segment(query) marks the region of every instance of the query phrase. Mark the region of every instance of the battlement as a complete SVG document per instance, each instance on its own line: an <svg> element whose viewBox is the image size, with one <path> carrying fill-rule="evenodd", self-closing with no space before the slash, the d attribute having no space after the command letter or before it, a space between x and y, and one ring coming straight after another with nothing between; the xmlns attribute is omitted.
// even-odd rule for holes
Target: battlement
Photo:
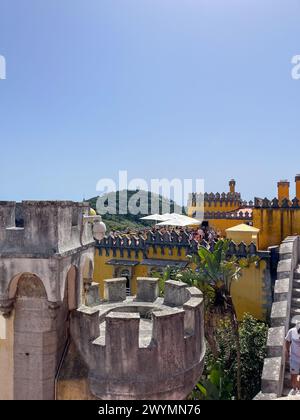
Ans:
<svg viewBox="0 0 300 420"><path fill-rule="evenodd" d="M241 211L225 212L205 212L204 217L205 220L214 219L234 219L246 221L251 221L252 219L252 212L246 211L245 212L240 210Z"/></svg>
<svg viewBox="0 0 300 420"><path fill-rule="evenodd" d="M182 256L183 252L186 255L197 253L199 246L203 246L208 249L212 250L216 242L217 241L209 243L206 240L198 241L194 239L189 239L188 233L184 232L178 235L178 234L174 232L165 234L148 232L146 239L143 235L127 235L124 237L118 235L106 237L96 245L99 253L101 256L105 252L106 257L135 258L137 259L141 256L146 259L150 248L155 255L160 247L161 255L176 256ZM254 243L247 246L243 243L237 244L231 241L229 248L229 257L234 255L239 256L258 255L259 251ZM239 220L247 221L248 219L245 217ZM118 250L119 255L116 254Z"/></svg>
<svg viewBox="0 0 300 420"><path fill-rule="evenodd" d="M158 297L158 279L148 278L137 278L137 296L126 297L126 280L121 278L105 280L106 298L100 305L92 307L82 306L76 311L71 322L71 332L74 343L89 369L89 382L92 393L101 399L184 399L191 391L202 373L205 352L204 329L204 307L202 294L198 289L189 287L184 283L169 280L165 283L165 299Z"/></svg>
<svg viewBox="0 0 300 420"><path fill-rule="evenodd" d="M140 252L146 259L148 250L152 248L155 254L160 247L162 254L168 252L170 256L176 249L180 256L182 251L188 253L192 242L189 238L189 233L184 230L179 233L175 231L162 233L159 231L149 231L146 235L142 234L128 234L124 235L116 234L105 237L99 242L97 243L96 247L100 255L102 255L104 251L107 257L112 250L113 256L117 256L117 249L120 253L120 257L126 257L130 258L134 255L138 259Z"/></svg>
<svg viewBox="0 0 300 420"><path fill-rule="evenodd" d="M89 206L87 203L77 203L70 201L24 201L20 203L2 201L0 204L0 255L23 255L27 256L34 255L48 255L58 253L63 253L86 244L93 242L93 238L90 226L83 223L84 215L88 216Z"/></svg>
<svg viewBox="0 0 300 420"><path fill-rule="evenodd" d="M255 198L254 207L257 208L264 208L277 209L281 208L282 209L300 209L300 200L296 196L291 202L289 199L285 198L282 200L277 199L279 198L275 198L272 200L267 199L269 198L260 199L262 198Z"/></svg>
<svg viewBox="0 0 300 420"><path fill-rule="evenodd" d="M226 193L224 192L222 193L203 193L205 194L199 193L190 193L188 199L188 207L196 207L200 203L204 203L204 207L211 206L216 206L217 204L224 207L236 205L238 206L244 202L241 199L241 193L231 192Z"/></svg>

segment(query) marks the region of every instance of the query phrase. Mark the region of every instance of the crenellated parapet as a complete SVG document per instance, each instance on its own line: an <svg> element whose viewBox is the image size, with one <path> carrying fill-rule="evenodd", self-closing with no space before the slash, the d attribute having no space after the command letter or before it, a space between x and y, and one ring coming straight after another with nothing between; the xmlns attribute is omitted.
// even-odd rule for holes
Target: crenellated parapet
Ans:
<svg viewBox="0 0 300 420"><path fill-rule="evenodd" d="M199 193L190 193L188 199L188 207L197 207L201 202L206 207L210 207L219 205L221 207L225 207L240 206L243 202L241 198L241 193L231 192L226 193L224 192L222 193L203 193L205 194Z"/></svg>
<svg viewBox="0 0 300 420"><path fill-rule="evenodd" d="M261 199L263 198L255 198L254 208L259 209L300 209L300 201L296 196L293 200L289 200L285 198L282 201L277 198L272 199L274 200L270 200L267 198Z"/></svg>
<svg viewBox="0 0 300 420"><path fill-rule="evenodd" d="M92 231L88 225L83 220L89 213L89 207L88 203L77 203L70 201L24 201L20 203L2 201L0 204L0 255L21 255L30 256L32 255L44 257L58 253L63 253L75 248L92 243L93 239Z"/></svg>
<svg viewBox="0 0 300 420"><path fill-rule="evenodd" d="M133 259L137 259L140 257L147 258L150 250L152 250L155 255L160 247L161 255L172 256L176 257L181 256L186 256L197 253L200 246L203 246L212 251L217 241L210 241L210 242L203 240L199 241L189 237L186 233L182 236L174 233L173 235L169 233L165 236L158 232L155 233L149 232L146 239L135 235L128 235L123 239L119 235L104 238L101 242L99 242L96 246L101 256L104 252L106 257L117 257L117 250L120 254L120 258ZM253 243L249 245L242 243L236 244L232 240L229 247L230 251L230 256L245 256L258 255L260 251L258 251L257 246ZM243 218L244 222L249 219Z"/></svg>
<svg viewBox="0 0 300 420"><path fill-rule="evenodd" d="M105 237L97 243L96 247L101 256L104 252L107 257L112 254L113 258L117 256L117 251L120 251L120 258L139 258L140 252L145 259L150 249L152 249L154 254L156 254L159 248L162 254L173 255L175 251L179 256L183 253L189 253L191 243L190 234L184 230L179 233L175 231L163 233L159 231L148 231L146 235L140 234L136 234L120 235L116 234Z"/></svg>
<svg viewBox="0 0 300 420"><path fill-rule="evenodd" d="M165 299L158 296L158 279L148 278L137 278L137 296L126 297L125 278L105 280L106 295L107 299L97 306L92 307L82 306L74 313L71 323L71 333L73 342L89 370L88 378L90 390L94 396L100 399L128 399L141 400L148 399L173 400L184 399L190 393L200 377L203 369L205 351L204 328L204 307L202 294L198 289L176 281L167 281L165 287Z"/></svg>
<svg viewBox="0 0 300 420"><path fill-rule="evenodd" d="M205 212L204 214L204 218L205 220L216 219L229 219L229 220L233 219L245 221L251 221L252 219L252 211L243 211L239 210L241 211L225 212Z"/></svg>
<svg viewBox="0 0 300 420"><path fill-rule="evenodd" d="M31 400L52 400L56 398L55 383L59 364L63 359L63 353L68 342L69 312L80 306L83 301L95 303L97 299L92 282L94 261L94 222L97 216L91 217L88 203L76 203L69 201L23 201L22 203L10 202L0 202L0 316L1 330L0 351L0 372L5 372L5 384L0 382L0 399ZM89 294L88 299L84 299L87 288ZM6 382L11 384L6 390ZM4 338L2 331L4 325Z"/></svg>

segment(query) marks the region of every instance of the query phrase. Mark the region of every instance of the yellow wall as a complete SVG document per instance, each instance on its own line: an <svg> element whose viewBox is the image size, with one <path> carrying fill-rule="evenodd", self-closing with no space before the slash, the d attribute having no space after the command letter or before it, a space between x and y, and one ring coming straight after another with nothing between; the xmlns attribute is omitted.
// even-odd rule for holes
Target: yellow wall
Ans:
<svg viewBox="0 0 300 420"><path fill-rule="evenodd" d="M300 178L298 175L296 178L296 196L300 201Z"/></svg>
<svg viewBox="0 0 300 420"><path fill-rule="evenodd" d="M117 266L109 265L105 263L112 259L135 260L141 262L144 258L143 254L140 250L137 259L133 251L130 259L129 259L125 250L122 258L118 249L116 252L116 256L113 256L113 252L111 249L108 257L103 249L101 257L97 248L95 251L95 264L93 281L100 283L100 293L103 298L104 294L104 280L115 277L114 273ZM188 261L185 255L185 250L182 250L182 255L179 257L177 249L173 249L172 256L169 252L169 248L165 248L165 252L163 255L161 247L156 247L156 254L153 247L149 247L147 257L147 259L152 259L179 260ZM132 267L122 267L122 269L132 269L131 288L131 293L136 294L136 281L137 277L147 277L152 266L139 265Z"/></svg>
<svg viewBox="0 0 300 420"><path fill-rule="evenodd" d="M204 203L204 211L207 212L230 212L238 210L240 207L240 203L237 201L232 201L234 202L228 201L227 203L219 201L214 202L214 201L210 202L206 201ZM192 217L193 212L202 212L203 208L195 206L189 206L188 209L188 216Z"/></svg>
<svg viewBox="0 0 300 420"><path fill-rule="evenodd" d="M289 192L290 187L290 183L288 182L279 182L278 185L278 199L280 203L285 199L288 199L289 201L290 195L290 190Z"/></svg>
<svg viewBox="0 0 300 420"><path fill-rule="evenodd" d="M210 219L208 220L209 226L216 230L220 230L223 237L224 236L225 238L226 234L226 229L233 227L244 222L243 221L242 219Z"/></svg>
<svg viewBox="0 0 300 420"><path fill-rule="evenodd" d="M9 318L4 318L0 313L0 400L13 400L13 371L14 367L13 358L13 349L14 335L13 330L14 318L12 314Z"/></svg>
<svg viewBox="0 0 300 420"><path fill-rule="evenodd" d="M63 380L59 381L57 387L57 395L56 399L59 400L97 400L97 398L92 395L90 391L88 380L87 378L82 378L78 379L70 378L71 379Z"/></svg>
<svg viewBox="0 0 300 420"><path fill-rule="evenodd" d="M264 306L267 302L265 297L264 286L265 278L268 274L266 261L261 260L258 264L257 268L254 262L247 268L243 269L242 275L240 279L232 284L232 289L231 291L234 303L237 311L237 315L239 320L242 318L244 313L249 313L258 319L265 320L267 315Z"/></svg>
<svg viewBox="0 0 300 420"><path fill-rule="evenodd" d="M241 318L243 313L248 312L259 319L265 319L266 315L263 308L264 300L264 290L265 276L269 274L266 269L266 261L260 261L257 269L254 263L248 268L243 269L242 275L238 282L234 283L232 287L232 294L235 305L236 305L239 318ZM103 296L104 290L104 280L114 277L114 267L104 263L113 258L120 258L119 249L117 252L117 256L113 257L111 250L108 258L105 254L105 250L100 257L96 248L95 259L95 266L94 281L100 283L101 296ZM165 251L165 255L162 255L160 247L157 247L157 254L154 254L152 246L149 248L148 258L171 259L188 261L183 250L182 255L178 256L177 250L172 251L174 255L170 256L166 247ZM149 275L149 266L138 265L133 268L132 289L132 293L136 295L136 277L144 277ZM143 260L143 255L139 251L139 258L136 258L133 252L131 260ZM125 251L123 259L129 260Z"/></svg>
<svg viewBox="0 0 300 420"><path fill-rule="evenodd" d="M253 209L253 226L260 229L259 240L259 245L261 250L266 250L270 246L280 245L283 240L288 236L297 234L300 235L300 209L289 209L280 208L276 209L262 208Z"/></svg>

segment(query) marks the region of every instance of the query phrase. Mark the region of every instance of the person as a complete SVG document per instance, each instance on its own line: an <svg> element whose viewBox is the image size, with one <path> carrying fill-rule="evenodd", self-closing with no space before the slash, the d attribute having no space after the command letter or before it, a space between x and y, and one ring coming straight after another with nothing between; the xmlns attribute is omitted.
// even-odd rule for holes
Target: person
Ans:
<svg viewBox="0 0 300 420"><path fill-rule="evenodd" d="M286 341L286 356L290 363L291 383L291 389L288 396L295 395L300 395L300 381L298 380L298 376L300 373L300 320L298 320L295 327L289 330L285 339Z"/></svg>

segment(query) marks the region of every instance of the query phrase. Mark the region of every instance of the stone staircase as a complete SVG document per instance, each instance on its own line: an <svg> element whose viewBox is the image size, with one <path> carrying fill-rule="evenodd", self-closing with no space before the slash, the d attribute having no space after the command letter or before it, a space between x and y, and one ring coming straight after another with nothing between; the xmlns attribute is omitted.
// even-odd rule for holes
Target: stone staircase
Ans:
<svg viewBox="0 0 300 420"><path fill-rule="evenodd" d="M300 396L287 397L290 390L290 377L288 360L286 362L285 339L288 329L292 327L300 317L300 236L288 236L281 244L279 248L279 261L277 269L277 278L274 288L274 299L271 310L270 319L270 327L268 332L267 345L267 355L264 361L264 365L261 380L261 390L254 399L256 400L296 399L300 399Z"/></svg>
<svg viewBox="0 0 300 420"><path fill-rule="evenodd" d="M298 265L294 272L294 276L293 283L291 300L290 323L290 328L294 327L297 321L300 320L300 265ZM284 378L284 382L283 397L286 397L289 399L300 400L300 396L288 397L287 396L291 388L290 384L289 361L286 361L286 368Z"/></svg>

